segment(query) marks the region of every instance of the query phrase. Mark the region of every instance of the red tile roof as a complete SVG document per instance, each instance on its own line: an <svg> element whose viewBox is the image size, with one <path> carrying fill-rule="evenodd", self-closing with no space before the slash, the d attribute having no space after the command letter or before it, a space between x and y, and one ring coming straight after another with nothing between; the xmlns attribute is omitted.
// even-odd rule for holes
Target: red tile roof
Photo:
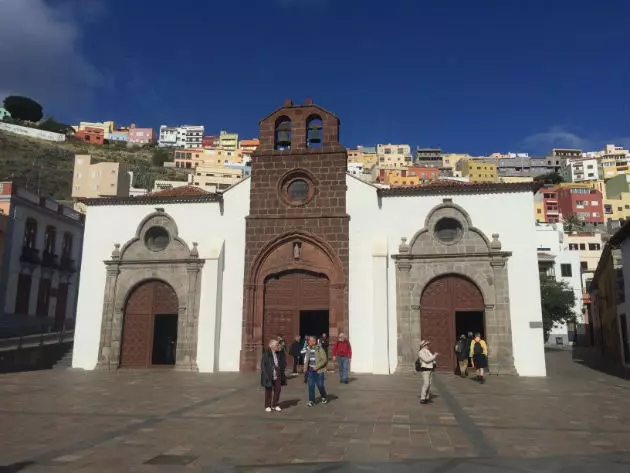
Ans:
<svg viewBox="0 0 630 473"><path fill-rule="evenodd" d="M421 186L398 187L387 189L382 188L377 191L379 196L431 195L440 194L473 194L496 193L525 192L536 192L541 185L537 183L474 183L451 180L437 180Z"/></svg>
<svg viewBox="0 0 630 473"><path fill-rule="evenodd" d="M184 186L170 188L157 191L146 194L146 197L180 197L199 196L208 194L209 192L202 189L198 187L188 185Z"/></svg>

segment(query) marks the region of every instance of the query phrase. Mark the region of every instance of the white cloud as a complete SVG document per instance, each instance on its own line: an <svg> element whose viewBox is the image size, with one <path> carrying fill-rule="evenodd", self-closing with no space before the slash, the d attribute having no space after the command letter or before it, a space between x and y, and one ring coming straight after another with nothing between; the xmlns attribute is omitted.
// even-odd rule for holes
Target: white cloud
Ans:
<svg viewBox="0 0 630 473"><path fill-rule="evenodd" d="M103 79L99 72L83 54L80 48L81 27L78 21L72 14L72 9L67 8L67 4L54 7L42 0L0 0L0 100L7 94L19 94L29 96L41 103L46 111L53 104L59 105L70 100L78 101L84 100L91 89L101 83Z"/></svg>
<svg viewBox="0 0 630 473"><path fill-rule="evenodd" d="M547 152L554 148L569 148L588 149L591 145L591 141L576 134L560 128L555 127L546 132L538 133L528 136L520 142L520 147L527 151L535 153Z"/></svg>

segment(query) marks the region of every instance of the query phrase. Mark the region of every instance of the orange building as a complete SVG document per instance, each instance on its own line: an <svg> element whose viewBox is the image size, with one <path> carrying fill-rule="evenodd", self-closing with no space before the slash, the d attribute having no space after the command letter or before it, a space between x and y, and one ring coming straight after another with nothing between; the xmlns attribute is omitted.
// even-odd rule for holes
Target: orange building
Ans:
<svg viewBox="0 0 630 473"><path fill-rule="evenodd" d="M377 181L380 183L393 187L416 186L428 183L439 178L439 168L413 167L407 169L380 169Z"/></svg>
<svg viewBox="0 0 630 473"><path fill-rule="evenodd" d="M75 133L74 137L81 140L92 144L103 145L105 137L104 132L102 128L86 127L81 129Z"/></svg>

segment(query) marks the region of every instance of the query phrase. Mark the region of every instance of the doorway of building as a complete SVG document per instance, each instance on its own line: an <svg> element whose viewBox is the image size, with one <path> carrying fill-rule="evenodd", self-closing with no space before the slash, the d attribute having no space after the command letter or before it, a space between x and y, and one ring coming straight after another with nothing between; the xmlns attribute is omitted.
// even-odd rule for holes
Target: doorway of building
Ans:
<svg viewBox="0 0 630 473"><path fill-rule="evenodd" d="M174 365L176 358L177 328L178 322L178 318L177 314L160 314L155 316L154 321L154 328L152 354L152 365Z"/></svg>
<svg viewBox="0 0 630 473"><path fill-rule="evenodd" d="M485 334L484 313L481 311L456 311L455 316L455 333L457 338L462 334L466 335L470 332L474 333L480 333L485 340Z"/></svg>
<svg viewBox="0 0 630 473"><path fill-rule="evenodd" d="M299 318L300 322L299 330L301 338L304 339L305 336L310 335L315 336L319 338L324 333L328 334L329 330L329 310L304 310L300 312Z"/></svg>

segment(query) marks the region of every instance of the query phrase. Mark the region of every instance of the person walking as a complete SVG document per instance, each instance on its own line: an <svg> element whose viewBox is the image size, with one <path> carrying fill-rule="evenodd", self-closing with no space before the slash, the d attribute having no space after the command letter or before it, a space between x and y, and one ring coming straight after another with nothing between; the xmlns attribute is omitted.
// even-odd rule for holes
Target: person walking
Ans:
<svg viewBox="0 0 630 473"><path fill-rule="evenodd" d="M319 342L328 357L329 342L329 339L327 334L325 333L323 333L321 337Z"/></svg>
<svg viewBox="0 0 630 473"><path fill-rule="evenodd" d="M306 351L304 364L308 380L308 395L309 399L307 404L308 408L314 406L315 402L315 385L317 387L321 397L321 404L327 404L327 396L324 383L324 379L327 363L327 357L325 351L318 343L316 337L308 337L308 347Z"/></svg>
<svg viewBox="0 0 630 473"><path fill-rule="evenodd" d="M297 375L298 370L298 366L300 365L302 355L301 350L302 349L301 345L300 336L296 335L293 342L290 347L290 354L293 358L293 368L292 373Z"/></svg>
<svg viewBox="0 0 630 473"><path fill-rule="evenodd" d="M280 346L277 340L271 340L267 349L263 353L261 361L261 384L265 391L265 411L268 412L276 411L280 413L281 409L278 405L281 391L281 386L286 384L285 372L286 366L286 359L279 354L280 350Z"/></svg>
<svg viewBox="0 0 630 473"><path fill-rule="evenodd" d="M423 382L421 392L420 404L427 404L430 400L431 396L430 391L433 375L437 361L438 353L432 353L429 349L430 342L426 340L422 340L419 347L418 358L420 362L420 371L422 375Z"/></svg>
<svg viewBox="0 0 630 473"><path fill-rule="evenodd" d="M473 362L473 366L477 371L476 380L482 384L485 382L484 371L488 366L488 351L486 342L481 337L480 333L476 333L474 339L471 344L470 351L470 356Z"/></svg>
<svg viewBox="0 0 630 473"><path fill-rule="evenodd" d="M306 359L306 355L309 348L309 343L310 335L305 335L304 340L303 346L301 351L303 368L304 381L304 385L308 383L308 366L305 360Z"/></svg>
<svg viewBox="0 0 630 473"><path fill-rule="evenodd" d="M333 361L338 361L338 367L339 371L340 383L344 384L348 384L349 367L352 354L352 349L349 341L344 333L340 333L338 341L333 345Z"/></svg>
<svg viewBox="0 0 630 473"><path fill-rule="evenodd" d="M458 362L459 370L461 377L466 377L469 360L469 345L464 334L461 334L460 338L456 343L454 348Z"/></svg>

